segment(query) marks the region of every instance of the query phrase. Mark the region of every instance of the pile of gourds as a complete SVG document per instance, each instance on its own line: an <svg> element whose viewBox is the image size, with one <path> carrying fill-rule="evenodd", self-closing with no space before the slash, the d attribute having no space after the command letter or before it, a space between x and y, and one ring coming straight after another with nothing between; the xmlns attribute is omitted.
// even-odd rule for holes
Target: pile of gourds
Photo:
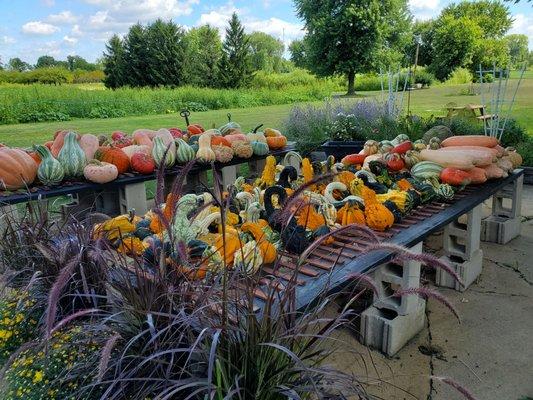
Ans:
<svg viewBox="0 0 533 400"><path fill-rule="evenodd" d="M106 239L121 253L140 259L147 270L157 269L162 258L168 266L189 274L195 278L202 278L210 271L218 271L224 268L237 268L248 274L254 274L264 265L273 263L281 250L300 254L316 239L342 226L357 223L383 232L421 203L428 202L439 196L431 184L421 182L405 173L393 173L376 161L357 169L345 163L337 163L331 156L324 162L313 162L290 151L279 165L273 156L268 156L262 174L256 179L238 178L224 193L224 202L230 206L223 212L216 206L201 207L214 201L211 193L187 194L175 199L171 193L164 204L142 216L122 215L95 226L94 232L97 237ZM199 208L200 212L191 218L192 211Z"/></svg>
<svg viewBox="0 0 533 400"><path fill-rule="evenodd" d="M426 135L426 139L420 139L412 143L407 135L398 135L394 140L378 142L373 140L366 141L363 149L360 153L346 156L343 160L343 164L358 168L367 168L376 174L384 168L391 174L402 174L416 180L421 184L430 184L434 189L437 195L446 200L451 200L455 192L467 185L484 183L489 179L504 178L514 169L521 165L523 159L514 148L502 148L496 138L482 135L458 136L451 136L443 129L436 129L436 136Z"/></svg>
<svg viewBox="0 0 533 400"><path fill-rule="evenodd" d="M160 167L170 168L176 164L184 164L195 159L205 164L216 161L223 163L229 162L234 157L249 158L254 155L263 156L273 150L285 147L288 139L277 130L269 128L259 133L260 126L250 133L244 134L237 123L231 121L218 129L205 130L198 124L188 126L186 132L176 128L154 130L138 129L131 136L119 131L113 132L111 136L86 134L82 135L68 131L59 131L55 133L53 140L26 150L17 148L9 148L0 144L0 190L16 190L29 187L37 178L44 186L55 186L66 180L74 180L85 179L91 182L103 184L115 180L119 175L130 171L142 174L150 174Z"/></svg>

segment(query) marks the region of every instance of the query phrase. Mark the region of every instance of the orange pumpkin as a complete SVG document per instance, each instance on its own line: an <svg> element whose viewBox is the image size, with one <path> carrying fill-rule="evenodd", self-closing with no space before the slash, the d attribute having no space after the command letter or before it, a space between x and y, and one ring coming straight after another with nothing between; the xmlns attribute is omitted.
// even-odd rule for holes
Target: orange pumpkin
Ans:
<svg viewBox="0 0 533 400"><path fill-rule="evenodd" d="M276 149L280 149L286 146L287 144L287 139L286 137L281 135L282 136L274 136L266 137L267 143L270 149L274 150Z"/></svg>
<svg viewBox="0 0 533 400"><path fill-rule="evenodd" d="M38 166L31 156L22 150L18 149L13 149L6 147L2 147L0 150L0 189L15 190L22 188L33 183L36 177Z"/></svg>
<svg viewBox="0 0 533 400"><path fill-rule="evenodd" d="M231 147L231 144L225 137L221 136L212 136L211 141L211 146L217 145L228 146L226 147Z"/></svg>
<svg viewBox="0 0 533 400"><path fill-rule="evenodd" d="M205 130L201 125L197 124L192 124L187 127L187 130L191 136L192 135L202 134Z"/></svg>
<svg viewBox="0 0 533 400"><path fill-rule="evenodd" d="M115 165L117 168L120 175L128 171L130 167L130 160L126 153L119 148L111 146L112 147L100 147L95 154L95 158L101 161L109 163Z"/></svg>
<svg viewBox="0 0 533 400"><path fill-rule="evenodd" d="M41 162L42 161L40 157L37 153L38 152L33 151L32 152L28 152L28 154L36 163L39 166Z"/></svg>

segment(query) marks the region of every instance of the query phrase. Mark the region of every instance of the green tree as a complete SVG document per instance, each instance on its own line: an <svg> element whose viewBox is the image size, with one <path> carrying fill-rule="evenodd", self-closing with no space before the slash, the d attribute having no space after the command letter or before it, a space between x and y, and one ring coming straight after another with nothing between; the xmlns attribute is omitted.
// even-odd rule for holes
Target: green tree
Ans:
<svg viewBox="0 0 533 400"><path fill-rule="evenodd" d="M226 88L236 88L245 86L250 82L252 75L249 40L239 19L235 12L229 21L229 25L226 29L226 36L223 45L223 50L221 59L219 65L219 85Z"/></svg>
<svg viewBox="0 0 533 400"><path fill-rule="evenodd" d="M96 69L95 65L90 63L82 57L81 56L73 55L68 55L67 58L68 69L71 71L78 69L89 71L92 71Z"/></svg>
<svg viewBox="0 0 533 400"><path fill-rule="evenodd" d="M57 66L57 62L54 58L54 57L46 55L45 55L38 57L36 64L35 63L35 68L44 68Z"/></svg>
<svg viewBox="0 0 533 400"><path fill-rule="evenodd" d="M118 35L113 35L106 45L106 51L104 54L104 67L105 77L104 82L105 86L114 89L122 86L126 84L125 71L126 71L124 47L122 41Z"/></svg>
<svg viewBox="0 0 533 400"><path fill-rule="evenodd" d="M131 26L124 40L124 62L125 66L124 71L124 84L129 85L133 87L138 86L153 86L154 82L148 75L148 70L147 65L149 61L148 56L147 41L145 28L139 23L138 23Z"/></svg>
<svg viewBox="0 0 533 400"><path fill-rule="evenodd" d="M296 67L301 68L305 68L305 69L309 68L309 50L305 39L300 40L293 40L289 46L290 59Z"/></svg>
<svg viewBox="0 0 533 400"><path fill-rule="evenodd" d="M212 86L216 83L218 76L218 68L222 52L222 44L219 33L217 29L208 25L191 29L185 36L185 49L184 78L184 82L195 86L204 87Z"/></svg>
<svg viewBox="0 0 533 400"><path fill-rule="evenodd" d="M483 32L476 22L464 17L456 19L451 14L440 18L436 27L433 45L434 58L430 68L435 75L440 80L444 80L452 73L454 69L471 65L478 41Z"/></svg>
<svg viewBox="0 0 533 400"><path fill-rule="evenodd" d="M304 20L307 31L306 40L308 45L309 65L310 69L318 75L325 76L336 74L345 74L348 79L348 95L355 94L354 85L356 72L364 72L370 69L374 63L376 52L383 47L384 25L386 21L387 11L392 4L391 0L326 0L318 2L313 0L294 0L298 15Z"/></svg>
<svg viewBox="0 0 533 400"><path fill-rule="evenodd" d="M184 33L180 27L171 21L165 22L160 19L158 19L147 27L146 34L147 59L145 59L145 66L151 85L178 86L183 83L183 62L185 54Z"/></svg>
<svg viewBox="0 0 533 400"><path fill-rule="evenodd" d="M411 43L413 43L412 16L409 10L406 0L390 0L384 16L384 21L381 32L382 38L382 48L374 54L374 69L391 67L396 68L403 64L410 64L413 54L409 52Z"/></svg>
<svg viewBox="0 0 533 400"><path fill-rule="evenodd" d="M435 23L432 19L427 21L415 21L412 28L413 34L413 40L407 54L413 56L415 53L417 44L415 40L419 40L419 46L418 65L429 66L433 60L433 42Z"/></svg>
<svg viewBox="0 0 533 400"><path fill-rule="evenodd" d="M282 41L272 36L262 32L252 32L248 37L251 53L251 63L253 71L263 70L267 72L280 72L283 62L284 45Z"/></svg>
<svg viewBox="0 0 533 400"><path fill-rule="evenodd" d="M21 72L26 71L31 69L31 67L29 63L22 61L20 58L16 57L15 58L11 58L8 63L8 68L13 71L17 71Z"/></svg>
<svg viewBox="0 0 533 400"><path fill-rule="evenodd" d="M490 0L483 0L470 2L465 1L455 4L454 2L442 10L441 17L451 17L456 19L465 18L477 24L482 29L482 38L501 38L512 26L513 20L508 7L498 1Z"/></svg>
<svg viewBox="0 0 533 400"><path fill-rule="evenodd" d="M505 36L505 40L509 51L510 62L512 66L516 68L521 67L523 63L527 60L528 56L528 36L521 34L513 34Z"/></svg>

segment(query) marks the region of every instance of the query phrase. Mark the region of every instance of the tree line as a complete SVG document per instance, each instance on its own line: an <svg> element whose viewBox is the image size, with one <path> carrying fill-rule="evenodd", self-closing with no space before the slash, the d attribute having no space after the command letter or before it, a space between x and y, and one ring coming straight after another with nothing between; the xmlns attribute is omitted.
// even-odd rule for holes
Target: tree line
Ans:
<svg viewBox="0 0 533 400"><path fill-rule="evenodd" d="M107 87L116 88L123 86L177 86L190 85L204 87L236 88L248 85L255 71L282 72L287 71L289 62L283 58L284 46L280 40L262 32L244 33L244 27L235 12L228 22L223 42L217 29L208 25L194 28L186 32L183 28L171 21L158 20L145 26L139 23L132 26L124 37L114 35L107 44L104 59L105 83Z"/></svg>
<svg viewBox="0 0 533 400"><path fill-rule="evenodd" d="M526 61L533 61L533 53L528 52L528 38L524 35L505 35L511 27L513 20L508 7L497 1L485 0L470 2L453 3L444 8L438 17L429 21L413 22L405 0L333 0L322 2L311 0L295 0L297 12L305 23L307 32L304 39L292 42L289 49L292 60L296 66L308 69L321 76L344 74L348 79L348 94L353 93L353 84L356 73L375 71L384 68L412 65L418 47L418 64L423 65L440 80L446 80L458 67L469 68L474 76L480 64L484 70L496 65L500 67L517 67Z"/></svg>
<svg viewBox="0 0 533 400"><path fill-rule="evenodd" d="M17 57L9 59L7 63L4 66L0 61L0 69L6 69L10 71L23 72L30 71L34 69L49 68L62 68L71 71L81 70L86 71L95 71L100 70L104 67L101 62L91 63L84 59L83 57L75 55L69 55L66 60L57 60L53 57L48 55L44 55L39 57L34 65L28 63Z"/></svg>

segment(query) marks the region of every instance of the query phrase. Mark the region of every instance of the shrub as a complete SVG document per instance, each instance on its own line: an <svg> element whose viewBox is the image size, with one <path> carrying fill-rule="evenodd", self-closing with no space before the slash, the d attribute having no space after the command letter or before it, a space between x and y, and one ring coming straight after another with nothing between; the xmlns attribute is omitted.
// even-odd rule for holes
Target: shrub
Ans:
<svg viewBox="0 0 533 400"><path fill-rule="evenodd" d="M420 84L424 87L428 87L432 85L436 78L433 74L425 70L421 70L416 72L415 77L415 84Z"/></svg>
<svg viewBox="0 0 533 400"><path fill-rule="evenodd" d="M98 70L92 71L78 70L73 71L73 83L96 83L103 82L105 75L104 71Z"/></svg>
<svg viewBox="0 0 533 400"><path fill-rule="evenodd" d="M526 166L533 167L533 138L529 138L515 146L514 146L522 157L523 159L523 165Z"/></svg>
<svg viewBox="0 0 533 400"><path fill-rule="evenodd" d="M444 83L447 84L453 85L464 84L472 82L474 78L472 74L468 69L462 68L458 68L453 71L451 75Z"/></svg>
<svg viewBox="0 0 533 400"><path fill-rule="evenodd" d="M503 133L501 142L503 147L509 147L507 146L515 147L519 144L531 140L530 137L524 128L517 123L515 119L510 119L506 122L504 133Z"/></svg>

